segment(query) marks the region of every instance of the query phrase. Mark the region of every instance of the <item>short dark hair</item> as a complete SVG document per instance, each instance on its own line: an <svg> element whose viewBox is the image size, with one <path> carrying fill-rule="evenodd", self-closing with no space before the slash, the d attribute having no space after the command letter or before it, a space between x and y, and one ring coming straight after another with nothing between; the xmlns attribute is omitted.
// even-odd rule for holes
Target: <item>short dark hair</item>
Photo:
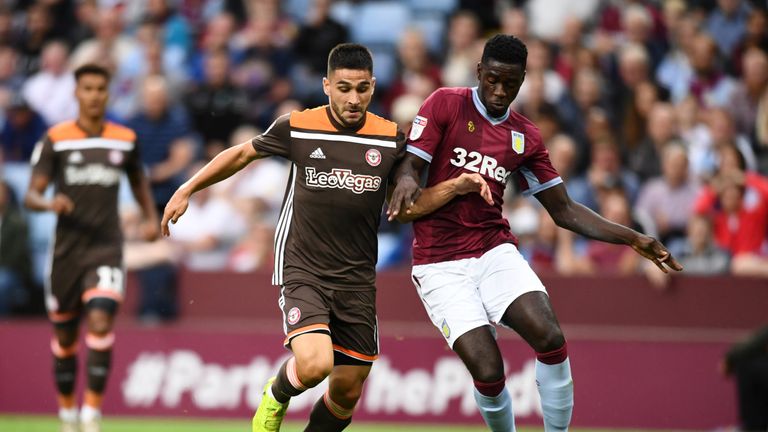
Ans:
<svg viewBox="0 0 768 432"><path fill-rule="evenodd" d="M79 81L82 76L87 75L99 75L105 78L109 82L111 78L111 75L109 71L106 67L93 63L86 63L76 68L74 72L75 80Z"/></svg>
<svg viewBox="0 0 768 432"><path fill-rule="evenodd" d="M489 39L485 44L481 60L485 64L492 59L502 63L521 66L525 69L527 62L527 56L528 54L526 45L519 39L515 36L502 34L497 34Z"/></svg>
<svg viewBox="0 0 768 432"><path fill-rule="evenodd" d="M353 43L343 43L335 46L329 53L328 58L327 71L329 75L333 71L340 69L367 70L373 74L373 62L371 53L365 46Z"/></svg>

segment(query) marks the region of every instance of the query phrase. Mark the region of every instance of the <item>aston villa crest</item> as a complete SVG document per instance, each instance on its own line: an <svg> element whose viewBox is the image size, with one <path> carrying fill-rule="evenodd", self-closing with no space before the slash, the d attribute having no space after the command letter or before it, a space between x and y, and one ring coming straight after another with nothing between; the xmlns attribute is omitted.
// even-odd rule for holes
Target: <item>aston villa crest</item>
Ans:
<svg viewBox="0 0 768 432"><path fill-rule="evenodd" d="M524 134L516 131L511 131L512 143L512 147L514 151L518 154L523 154L525 147L525 141Z"/></svg>

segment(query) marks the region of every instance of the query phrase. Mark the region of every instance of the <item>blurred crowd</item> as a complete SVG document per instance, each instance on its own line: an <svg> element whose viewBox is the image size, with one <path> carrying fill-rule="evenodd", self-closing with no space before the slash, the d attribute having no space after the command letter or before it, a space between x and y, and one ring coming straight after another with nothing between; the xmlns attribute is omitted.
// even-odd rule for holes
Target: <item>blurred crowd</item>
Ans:
<svg viewBox="0 0 768 432"><path fill-rule="evenodd" d="M688 274L727 274L768 276L768 99L768 15L765 1L733 0L429 0L283 0L0 0L0 140L3 180L0 197L0 314L26 303L36 291L18 288L41 286L54 216L26 214L19 204L28 183L30 153L47 127L77 115L72 69L88 61L103 64L113 72L109 118L135 129L160 213L176 187L222 149L251 139L283 113L327 103L321 87L328 51L339 42L353 41L366 44L373 53L377 86L371 111L391 118L407 131L422 101L439 86L476 86L476 68L486 36L498 32L517 35L528 45L527 76L513 108L535 121L571 196L607 218L659 237L682 262ZM148 277L147 283L172 282L178 265L200 271L249 271L272 268L272 239L289 170L285 160L267 159L253 163L241 174L197 195L169 238L149 244L139 241L137 208L126 192L121 200L128 268ZM513 231L520 237L520 249L536 270L566 274L646 274L656 286L665 286L667 278L628 248L590 241L558 228L535 200L519 198L510 187L504 208ZM380 237L379 268L408 265L411 228L383 222Z"/></svg>

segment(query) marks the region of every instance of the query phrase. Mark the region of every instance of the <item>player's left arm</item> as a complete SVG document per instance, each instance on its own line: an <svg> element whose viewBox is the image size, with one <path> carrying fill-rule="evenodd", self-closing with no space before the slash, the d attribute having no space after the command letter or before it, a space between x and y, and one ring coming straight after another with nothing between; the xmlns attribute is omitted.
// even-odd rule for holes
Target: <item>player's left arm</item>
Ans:
<svg viewBox="0 0 768 432"><path fill-rule="evenodd" d="M611 222L579 203L572 200L568 195L564 184L561 183L538 192L534 195L546 209L558 226L592 239L617 244L625 244L630 246L638 253L651 261L664 272L668 272L668 268L679 271L683 268L670 253L663 244L654 238L638 232L625 226Z"/></svg>

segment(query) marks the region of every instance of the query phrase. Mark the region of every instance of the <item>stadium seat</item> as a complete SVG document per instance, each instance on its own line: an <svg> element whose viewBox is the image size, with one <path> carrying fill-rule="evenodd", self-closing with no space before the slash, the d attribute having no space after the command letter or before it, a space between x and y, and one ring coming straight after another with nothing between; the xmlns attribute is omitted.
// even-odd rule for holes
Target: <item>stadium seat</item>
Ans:
<svg viewBox="0 0 768 432"><path fill-rule="evenodd" d="M445 19L442 15L433 13L428 14L420 14L413 18L410 25L420 30L424 36L427 44L428 50L433 54L443 53L445 24Z"/></svg>
<svg viewBox="0 0 768 432"><path fill-rule="evenodd" d="M390 1L374 2L361 4L355 11L356 15L354 25L350 26L353 41L367 45L378 44L386 44L395 45L403 31L408 25L410 21L410 11L408 7L399 2Z"/></svg>
<svg viewBox="0 0 768 432"><path fill-rule="evenodd" d="M458 0L408 0L408 5L411 10L416 13L425 12L439 12L443 14L448 14L454 11L458 6Z"/></svg>

